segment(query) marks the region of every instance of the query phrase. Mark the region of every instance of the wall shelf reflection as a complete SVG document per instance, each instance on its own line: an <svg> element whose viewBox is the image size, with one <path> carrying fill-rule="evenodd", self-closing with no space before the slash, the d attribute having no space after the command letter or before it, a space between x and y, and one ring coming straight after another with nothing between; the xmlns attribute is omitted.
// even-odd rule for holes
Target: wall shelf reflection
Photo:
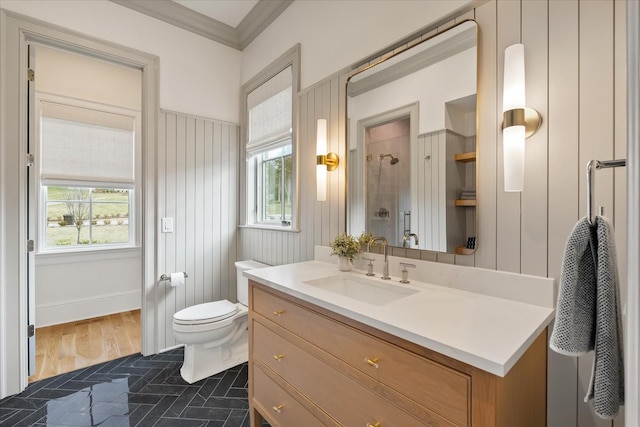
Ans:
<svg viewBox="0 0 640 427"><path fill-rule="evenodd" d="M475 151L471 152L470 152L455 154L454 159L455 157L455 161L466 163L476 161L476 152Z"/></svg>
<svg viewBox="0 0 640 427"><path fill-rule="evenodd" d="M475 251L475 249L471 249L464 246L459 246L455 248L455 253L459 255L470 255L474 253Z"/></svg>
<svg viewBox="0 0 640 427"><path fill-rule="evenodd" d="M476 205L476 199L466 200L459 199L455 201L455 206L460 207L475 207Z"/></svg>

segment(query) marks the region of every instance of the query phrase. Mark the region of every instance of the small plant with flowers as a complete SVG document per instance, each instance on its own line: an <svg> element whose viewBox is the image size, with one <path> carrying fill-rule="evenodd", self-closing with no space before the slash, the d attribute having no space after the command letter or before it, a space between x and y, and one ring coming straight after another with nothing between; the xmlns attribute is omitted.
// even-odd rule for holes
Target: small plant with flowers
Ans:
<svg viewBox="0 0 640 427"><path fill-rule="evenodd" d="M365 251L369 243L373 241L375 238L375 234L372 232L362 232L358 239L361 246L362 251Z"/></svg>
<svg viewBox="0 0 640 427"><path fill-rule="evenodd" d="M359 239L355 237L343 232L330 242L330 246L332 250L331 255L337 255L341 257L347 258L349 261L353 261L357 255L361 252L361 245Z"/></svg>

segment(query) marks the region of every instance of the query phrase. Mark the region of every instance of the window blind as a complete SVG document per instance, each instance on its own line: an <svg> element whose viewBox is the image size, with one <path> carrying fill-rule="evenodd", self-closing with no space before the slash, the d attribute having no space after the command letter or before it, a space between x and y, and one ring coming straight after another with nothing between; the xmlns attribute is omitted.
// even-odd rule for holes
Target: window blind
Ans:
<svg viewBox="0 0 640 427"><path fill-rule="evenodd" d="M135 140L134 129L135 121L134 117L46 101L41 101L41 178L43 185L57 185L126 188L133 188L135 182L134 157Z"/></svg>
<svg viewBox="0 0 640 427"><path fill-rule="evenodd" d="M246 148L249 155L288 143L291 136L292 128L292 68L289 66L250 93L247 100L248 112L248 140Z"/></svg>

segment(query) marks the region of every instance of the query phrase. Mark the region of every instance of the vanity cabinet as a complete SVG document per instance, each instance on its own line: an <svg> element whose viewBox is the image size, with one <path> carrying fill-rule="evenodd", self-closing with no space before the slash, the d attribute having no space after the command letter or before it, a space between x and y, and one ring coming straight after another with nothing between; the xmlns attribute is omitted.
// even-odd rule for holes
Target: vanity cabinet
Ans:
<svg viewBox="0 0 640 427"><path fill-rule="evenodd" d="M252 427L260 427L263 417L273 426L406 426L459 427L520 426L544 426L546 421L546 334L542 333L505 377L499 377L422 347L256 282L250 280L250 317L249 398Z"/></svg>

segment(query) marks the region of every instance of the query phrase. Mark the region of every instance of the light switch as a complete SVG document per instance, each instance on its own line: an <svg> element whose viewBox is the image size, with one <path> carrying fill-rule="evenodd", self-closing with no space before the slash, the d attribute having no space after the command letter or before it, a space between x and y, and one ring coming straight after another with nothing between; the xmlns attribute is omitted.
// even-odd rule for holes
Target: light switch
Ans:
<svg viewBox="0 0 640 427"><path fill-rule="evenodd" d="M173 233L174 226L173 219L173 218L166 217L161 219L162 231L162 233Z"/></svg>

